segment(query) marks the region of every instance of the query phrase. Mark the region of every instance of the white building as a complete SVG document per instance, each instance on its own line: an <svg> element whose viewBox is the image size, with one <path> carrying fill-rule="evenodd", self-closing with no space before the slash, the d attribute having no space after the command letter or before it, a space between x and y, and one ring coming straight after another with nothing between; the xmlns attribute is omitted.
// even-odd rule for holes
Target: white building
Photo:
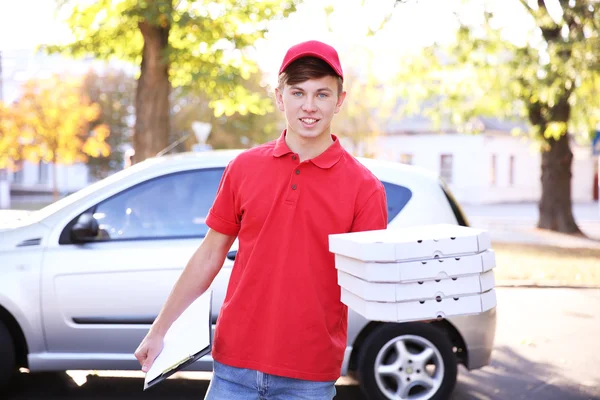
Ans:
<svg viewBox="0 0 600 400"><path fill-rule="evenodd" d="M371 143L356 150L356 154L373 153L379 158L402 162L425 168L438 174L445 180L459 202L463 204L482 204L512 202L537 202L541 195L541 156L531 139L510 135L510 125L491 120L485 120L485 131L479 134L439 133L432 132L427 123L417 119L393 126L387 134L376 137ZM574 154L572 166L572 198L574 202L589 202L597 200L597 186L598 166L597 157L592 156L590 146L582 147L571 141L571 148Z"/></svg>
<svg viewBox="0 0 600 400"><path fill-rule="evenodd" d="M86 187L89 183L90 179L87 166L81 163L72 165L57 165L55 170L54 165L41 162L38 164L27 162L23 162L18 170L9 174L11 191L15 194L44 194L53 192L54 174L56 170L56 183L59 194L68 194Z"/></svg>

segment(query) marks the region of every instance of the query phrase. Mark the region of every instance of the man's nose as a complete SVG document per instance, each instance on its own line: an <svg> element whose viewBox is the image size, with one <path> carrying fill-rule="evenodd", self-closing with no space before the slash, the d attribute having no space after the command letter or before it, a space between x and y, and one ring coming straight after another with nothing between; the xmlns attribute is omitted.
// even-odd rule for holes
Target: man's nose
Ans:
<svg viewBox="0 0 600 400"><path fill-rule="evenodd" d="M312 96L306 96L305 99L306 99L302 107L303 111L309 112L313 112L317 110L316 109L315 98Z"/></svg>

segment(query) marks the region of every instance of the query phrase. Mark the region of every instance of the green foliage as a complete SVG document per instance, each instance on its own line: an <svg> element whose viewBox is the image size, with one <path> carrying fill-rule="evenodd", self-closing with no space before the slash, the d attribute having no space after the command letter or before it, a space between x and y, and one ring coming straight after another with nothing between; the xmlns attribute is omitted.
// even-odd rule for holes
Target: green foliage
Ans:
<svg viewBox="0 0 600 400"><path fill-rule="evenodd" d="M227 148L245 148L277 138L280 134L285 125L282 113L275 109L274 100L267 94L267 89L261 83L259 74L252 74L249 80L244 83L244 89L261 98L262 108L257 112L243 113L234 113L227 116L215 116L206 97L202 95L186 95L182 93L175 93L172 120L173 125L172 132L169 142L171 143L186 135L190 135L183 146L176 147L180 150L189 150L196 141L191 124L198 121L211 123L212 127L207 141L214 149Z"/></svg>
<svg viewBox="0 0 600 400"><path fill-rule="evenodd" d="M195 1L177 0L123 0L119 1L101 0L82 5L72 0L62 0L57 3L68 15L66 20L76 40L67 45L46 47L49 53L58 52L75 56L92 55L101 59L117 59L140 64L142 55L143 39L138 26L143 22L156 26L169 27L169 36L163 59L169 63L169 78L173 88L181 87L188 91L200 92L208 97L217 115L239 113L260 113L264 106L263 99L245 89L243 82L259 70L256 65L248 56L246 50L265 34L269 20L285 17L295 11L296 1L265 0L261 1L243 0L199 0Z"/></svg>
<svg viewBox="0 0 600 400"><path fill-rule="evenodd" d="M333 121L332 126L336 135L350 142L349 150L356 155L376 156L376 140L379 135L383 134L388 123L392 119L398 98L394 87L389 87L379 80L370 68L364 71L361 79L352 69L346 68L344 88L348 93L340 111ZM362 53L365 57L372 57L366 49ZM354 51L361 51L359 48Z"/></svg>
<svg viewBox="0 0 600 400"><path fill-rule="evenodd" d="M488 5L478 24L468 24L462 21L458 11L460 26L454 43L446 47L439 45L427 49L413 62L401 69L399 76L405 94L412 102L405 113L423 112L433 118L436 123L451 123L466 131L477 132L477 126L470 124L477 116L492 116L507 119L527 120L532 128L529 133L544 142L559 138L568 132L580 134L585 140L600 120L600 17L599 4L595 1L561 2L562 16L556 21L550 16L543 1L538 2L539 8L532 9L522 0L522 5L531 18L531 27L528 37L520 43L513 43L506 39L494 16L494 10ZM466 1L463 11L467 9L471 2ZM415 106L427 101L426 107Z"/></svg>

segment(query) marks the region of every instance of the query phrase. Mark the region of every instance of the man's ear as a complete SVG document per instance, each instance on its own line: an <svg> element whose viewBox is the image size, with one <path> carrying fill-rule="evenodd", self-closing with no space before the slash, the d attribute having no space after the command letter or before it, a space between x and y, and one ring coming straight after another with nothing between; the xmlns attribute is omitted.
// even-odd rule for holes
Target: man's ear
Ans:
<svg viewBox="0 0 600 400"><path fill-rule="evenodd" d="M285 111L284 103L283 102L282 93L279 88L275 88L275 95L277 106L280 111Z"/></svg>
<svg viewBox="0 0 600 400"><path fill-rule="evenodd" d="M337 105L336 103L335 113L337 114L340 110L343 103L346 97L347 93L348 92L344 91L338 96Z"/></svg>

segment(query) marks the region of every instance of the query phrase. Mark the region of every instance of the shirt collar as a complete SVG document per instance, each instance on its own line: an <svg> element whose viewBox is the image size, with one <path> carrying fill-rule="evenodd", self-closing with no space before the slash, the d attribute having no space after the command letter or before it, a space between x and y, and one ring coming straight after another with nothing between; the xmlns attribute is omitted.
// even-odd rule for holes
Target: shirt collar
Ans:
<svg viewBox="0 0 600 400"><path fill-rule="evenodd" d="M276 141L275 146L273 152L273 156L277 157L281 157L292 152L287 145L285 141L286 131L287 130L283 130L282 134L280 136Z"/></svg>
<svg viewBox="0 0 600 400"><path fill-rule="evenodd" d="M340 159L343 153L343 149L339 140L335 135L331 135L334 142L322 153L318 156L310 160L313 164L322 169L328 169L335 165ZM273 151L273 157L281 157L293 152L292 151L285 142L286 130L284 130L281 135L276 141Z"/></svg>

